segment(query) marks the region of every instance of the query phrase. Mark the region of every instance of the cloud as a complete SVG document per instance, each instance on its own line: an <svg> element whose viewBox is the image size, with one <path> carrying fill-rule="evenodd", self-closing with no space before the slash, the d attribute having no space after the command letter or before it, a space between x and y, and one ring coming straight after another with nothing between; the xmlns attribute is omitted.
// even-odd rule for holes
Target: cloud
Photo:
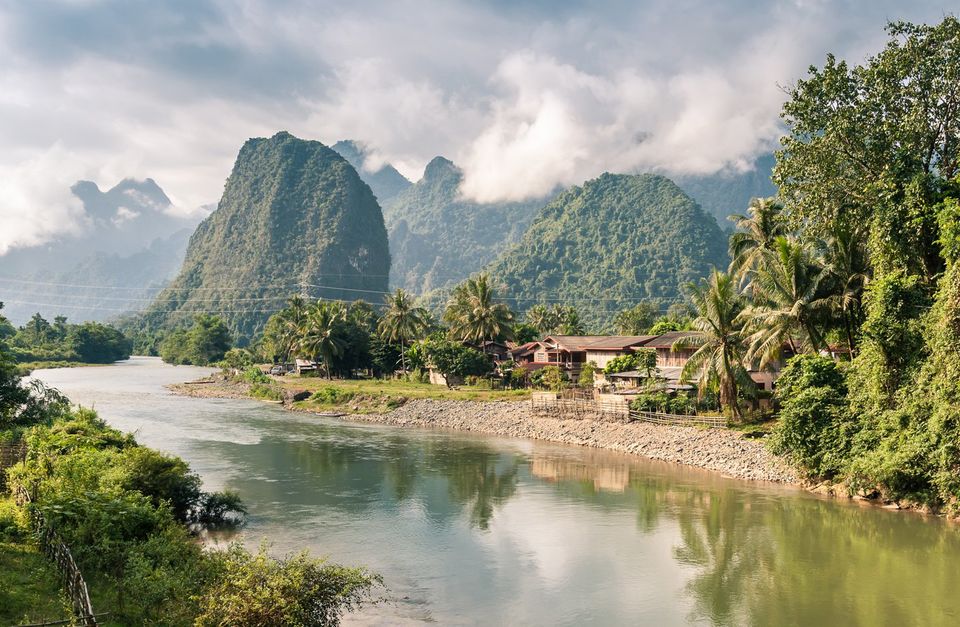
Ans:
<svg viewBox="0 0 960 627"><path fill-rule="evenodd" d="M39 243L83 226L69 192L70 176L90 178L106 187L125 177L154 178L182 213L218 199L238 149L246 139L285 130L330 144L345 137L360 140L372 148L371 168L389 161L414 180L431 158L441 153L464 167L466 195L482 200L529 197L609 171L709 172L721 168L743 169L776 139L782 85L795 79L830 50L857 61L883 45L885 20L937 21L947 9L939 0L856 2L747 1L609 0L597 3L428 0L334 2L182 0L160 3L101 0L97 2L4 3L0 8L0 122L3 219L0 248Z"/></svg>
<svg viewBox="0 0 960 627"><path fill-rule="evenodd" d="M73 183L86 176L87 172L79 163L77 156L66 151L62 146L54 145L35 157L10 167L0 169L0 223L4 227L0 231L0 256L13 247L38 245L48 241L57 235L68 233L78 234L87 226L82 202L69 190Z"/></svg>

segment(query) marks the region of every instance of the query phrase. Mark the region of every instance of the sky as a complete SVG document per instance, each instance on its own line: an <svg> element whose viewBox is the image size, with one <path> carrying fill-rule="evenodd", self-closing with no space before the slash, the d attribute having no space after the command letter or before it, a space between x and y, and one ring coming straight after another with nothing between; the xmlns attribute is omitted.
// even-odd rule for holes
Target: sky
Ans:
<svg viewBox="0 0 960 627"><path fill-rule="evenodd" d="M578 184L605 171L699 174L748 169L755 157L774 148L782 129L778 116L788 86L831 52L856 63L883 47L887 20L934 22L957 9L942 0L768 0L503 1L355 0L348 2L166 0L52 0L35 2L0 0L0 254L12 247L36 245L83 229L83 209L68 188L79 179L93 180L105 189L126 177L155 179L174 202L174 212L191 213L218 200L239 148L250 137L270 136L281 130L329 144L348 138L365 142L371 152L366 168L389 162L414 181L432 156L445 155L464 169L463 195L479 201L513 200L540 196L559 186Z"/></svg>

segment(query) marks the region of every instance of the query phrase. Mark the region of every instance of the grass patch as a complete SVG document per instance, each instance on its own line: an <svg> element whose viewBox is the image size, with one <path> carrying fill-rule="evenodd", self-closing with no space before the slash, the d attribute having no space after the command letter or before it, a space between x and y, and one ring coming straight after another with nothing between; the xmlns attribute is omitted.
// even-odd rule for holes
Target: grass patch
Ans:
<svg viewBox="0 0 960 627"><path fill-rule="evenodd" d="M70 619L72 615L68 602L61 589L58 578L53 567L35 546L26 541L14 542L0 542L0 624L13 625Z"/></svg>
<svg viewBox="0 0 960 627"><path fill-rule="evenodd" d="M521 400L529 398L529 390L493 390L476 386L462 386L452 389L427 383L392 379L388 380L367 379L347 380L330 380L289 375L279 384L293 391L307 390L313 393L308 399L294 403L294 407L316 411L341 411L353 413L381 413L395 409L409 400L420 399L483 401Z"/></svg>
<svg viewBox="0 0 960 627"><path fill-rule="evenodd" d="M81 367L90 367L111 365L113 364L92 363L69 361L60 360L58 361L45 361L23 362L16 365L18 373L22 376L29 376L32 371L40 369L74 368Z"/></svg>
<svg viewBox="0 0 960 627"><path fill-rule="evenodd" d="M250 388L250 393L253 397L264 400L279 401L283 400L284 396L283 389L278 386L269 384L255 383Z"/></svg>

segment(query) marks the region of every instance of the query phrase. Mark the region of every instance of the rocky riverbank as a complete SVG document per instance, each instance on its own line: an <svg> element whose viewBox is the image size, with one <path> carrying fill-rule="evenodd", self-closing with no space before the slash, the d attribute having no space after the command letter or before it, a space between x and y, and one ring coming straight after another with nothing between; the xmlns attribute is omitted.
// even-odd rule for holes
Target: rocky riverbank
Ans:
<svg viewBox="0 0 960 627"><path fill-rule="evenodd" d="M786 463L768 451L761 440L745 439L740 433L724 429L710 429L656 425L647 423L622 423L581 419L560 419L532 415L530 402L485 402L441 401L424 399L411 401L387 414L348 416L348 420L389 424L394 426L440 428L470 431L512 437L536 439L624 452L659 460L684 464L722 473L735 478L798 484L799 479Z"/></svg>
<svg viewBox="0 0 960 627"><path fill-rule="evenodd" d="M379 423L402 427L441 428L547 441L619 451L658 460L680 463L721 473L734 478L798 484L799 477L785 462L768 451L761 440L744 438L741 433L729 430L656 425L645 423L624 423L583 419L558 419L532 414L530 402L510 401L489 402L418 399L408 401L393 411L385 413L349 414L344 420ZM249 398L249 385L215 378L209 381L170 386L175 393L198 397ZM287 402L283 406L294 411L311 412Z"/></svg>

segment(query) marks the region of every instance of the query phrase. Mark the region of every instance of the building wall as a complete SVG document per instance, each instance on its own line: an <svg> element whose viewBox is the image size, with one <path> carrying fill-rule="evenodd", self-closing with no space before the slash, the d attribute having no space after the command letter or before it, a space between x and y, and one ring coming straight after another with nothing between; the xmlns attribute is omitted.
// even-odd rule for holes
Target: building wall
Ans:
<svg viewBox="0 0 960 627"><path fill-rule="evenodd" d="M586 362L594 362L598 368L602 369L612 360L616 357L626 354L624 351L588 351L586 353Z"/></svg>
<svg viewBox="0 0 960 627"><path fill-rule="evenodd" d="M689 358L695 352L694 349L685 349L674 352L667 348L657 348L657 367L663 367L684 366Z"/></svg>

